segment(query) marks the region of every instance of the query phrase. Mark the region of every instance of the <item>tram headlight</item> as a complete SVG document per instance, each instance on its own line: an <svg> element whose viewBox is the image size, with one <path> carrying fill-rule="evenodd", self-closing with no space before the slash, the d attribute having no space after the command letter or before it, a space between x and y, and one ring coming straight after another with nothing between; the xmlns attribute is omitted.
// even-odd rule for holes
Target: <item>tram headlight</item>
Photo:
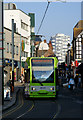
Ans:
<svg viewBox="0 0 83 120"><path fill-rule="evenodd" d="M36 90L36 88L32 87L32 90Z"/></svg>
<svg viewBox="0 0 83 120"><path fill-rule="evenodd" d="M53 87L51 88L50 89L50 90L54 90L54 87Z"/></svg>

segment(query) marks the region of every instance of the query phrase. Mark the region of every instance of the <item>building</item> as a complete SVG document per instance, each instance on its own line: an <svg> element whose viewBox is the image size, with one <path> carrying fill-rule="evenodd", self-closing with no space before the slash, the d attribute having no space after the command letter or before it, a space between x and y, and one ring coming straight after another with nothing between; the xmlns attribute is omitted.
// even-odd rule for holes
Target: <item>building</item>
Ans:
<svg viewBox="0 0 83 120"><path fill-rule="evenodd" d="M52 43L53 51L55 54L56 46L56 36L52 36L50 39L51 43Z"/></svg>
<svg viewBox="0 0 83 120"><path fill-rule="evenodd" d="M30 16L30 26L31 34L30 47L30 56L34 57L32 56L34 56L34 51L35 39L35 34L34 30L35 26L35 15L36 14L32 13L27 14Z"/></svg>
<svg viewBox="0 0 83 120"><path fill-rule="evenodd" d="M69 42L70 44L70 36L69 36L62 34L55 34L57 35L50 38L52 39L50 39L52 43L53 49L54 54L55 52L56 58L57 56L60 63L65 62L65 59L66 53L68 49L67 45L68 45Z"/></svg>
<svg viewBox="0 0 83 120"><path fill-rule="evenodd" d="M45 39L44 41L43 41L39 44L38 55L36 56L40 57L45 54L45 51L46 53L49 48L49 46L46 41Z"/></svg>
<svg viewBox="0 0 83 120"><path fill-rule="evenodd" d="M8 77L7 81L8 80L11 79L12 73L11 74L12 70L12 30L9 29L4 27L4 49L5 47L4 52L4 58L6 65L4 69L5 70L6 70L8 74L7 75L7 79ZM15 41L14 44L14 74L15 72L14 80L17 80L19 78L20 74L20 57L21 53L20 48L20 34L16 33L14 33L14 38L15 36L14 41Z"/></svg>
<svg viewBox="0 0 83 120"><path fill-rule="evenodd" d="M39 46L42 41L41 39L42 35L35 35L34 48L35 49L34 53L34 57L37 57L38 53Z"/></svg>
<svg viewBox="0 0 83 120"><path fill-rule="evenodd" d="M47 40L41 41L41 39L38 39L38 41L36 41L36 52L35 50L36 54L36 57L42 57L40 56L49 57L55 57L55 55L52 49L53 48L50 40L48 44L46 41Z"/></svg>
<svg viewBox="0 0 83 120"><path fill-rule="evenodd" d="M77 74L79 79L80 77L81 79L81 85L83 88L83 71L82 73L83 69L83 62L82 64L83 60L83 20L79 20L81 21L78 21L76 25L74 26L73 31L73 38L72 42L73 50L73 58L74 64L73 69L74 73L74 77L76 77Z"/></svg>
<svg viewBox="0 0 83 120"><path fill-rule="evenodd" d="M83 37L82 39L82 64L83 62Z"/></svg>
<svg viewBox="0 0 83 120"><path fill-rule="evenodd" d="M12 62L11 64L12 60L12 19L13 19L15 24L14 25L16 24L15 30L14 35L14 63L15 73L14 71L15 76L15 80L17 80L20 76L20 74L24 74L24 62L26 61L27 57L30 57L30 48L31 34L34 33L34 27L32 19L33 14L31 13L27 14L25 13L21 10L17 9L16 5L13 3L5 3L4 6L4 49L5 47L4 54L4 58L6 63L6 67L3 69L7 70L9 67L10 71L8 70L10 73L11 75L12 68L11 70ZM10 76L7 78L10 79ZM16 70L19 69L18 71ZM21 66L21 70L20 68Z"/></svg>
<svg viewBox="0 0 83 120"><path fill-rule="evenodd" d="M20 34L21 36L21 43L22 41L25 45L24 51L23 49L22 52L22 58L23 56L25 60L26 57L30 57L30 33L31 35L30 30L30 16L22 11L23 10L16 9L16 5L13 3L6 3L8 4L3 4L5 5L4 8L4 27L8 28L8 29L12 30L12 19L14 19L14 23L16 23L16 32Z"/></svg>
<svg viewBox="0 0 83 120"><path fill-rule="evenodd" d="M73 39L72 43L73 49L73 61L76 61L77 60L80 64L82 60L82 44L83 38L82 40L83 28L83 20L80 20L75 26L73 29Z"/></svg>

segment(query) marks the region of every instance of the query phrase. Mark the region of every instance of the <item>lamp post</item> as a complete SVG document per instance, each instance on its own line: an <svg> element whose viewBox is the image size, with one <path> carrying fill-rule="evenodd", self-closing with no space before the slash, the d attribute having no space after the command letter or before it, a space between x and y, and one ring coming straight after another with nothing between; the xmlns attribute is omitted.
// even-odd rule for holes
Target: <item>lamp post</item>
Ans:
<svg viewBox="0 0 83 120"><path fill-rule="evenodd" d="M68 48L68 53L67 56L68 54L67 59L67 64L70 65L70 44L69 42L67 46Z"/></svg>
<svg viewBox="0 0 83 120"><path fill-rule="evenodd" d="M21 58L22 46L21 33L20 35L20 76L21 74Z"/></svg>
<svg viewBox="0 0 83 120"><path fill-rule="evenodd" d="M14 19L12 19L12 93L14 90L14 33L16 30L16 23L14 23Z"/></svg>
<svg viewBox="0 0 83 120"><path fill-rule="evenodd" d="M69 70L69 77L71 74L70 69L71 71L70 59L70 43L68 43L67 48L68 46L67 57L67 63Z"/></svg>
<svg viewBox="0 0 83 120"><path fill-rule="evenodd" d="M0 108L3 103L4 105L4 76L3 63L3 56L4 58L3 54L4 50L3 45L3 0L0 0L0 75L1 85L0 83L1 87L0 85L1 91L2 92L0 92L2 97L0 97L0 101L3 101L1 102L0 103ZM1 119L1 115L0 117Z"/></svg>

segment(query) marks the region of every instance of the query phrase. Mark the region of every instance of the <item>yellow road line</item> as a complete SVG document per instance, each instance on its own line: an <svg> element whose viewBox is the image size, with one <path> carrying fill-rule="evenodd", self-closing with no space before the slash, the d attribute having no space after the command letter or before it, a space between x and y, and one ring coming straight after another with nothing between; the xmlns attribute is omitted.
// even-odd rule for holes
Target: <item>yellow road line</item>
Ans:
<svg viewBox="0 0 83 120"><path fill-rule="evenodd" d="M19 116L15 119L13 120L15 120L22 117L23 116L27 113L31 111L34 107L34 102L33 104L28 111L27 111L23 114Z"/></svg>
<svg viewBox="0 0 83 120"><path fill-rule="evenodd" d="M20 105L19 105L13 109L9 111L3 115L2 114L3 118L9 115L17 110L23 106L24 102L23 98L22 100L22 104ZM20 101L20 97L19 95L19 99Z"/></svg>
<svg viewBox="0 0 83 120"><path fill-rule="evenodd" d="M56 118L59 113L61 109L61 107L57 101L56 101L58 105L58 111L57 112L54 116L52 120Z"/></svg>

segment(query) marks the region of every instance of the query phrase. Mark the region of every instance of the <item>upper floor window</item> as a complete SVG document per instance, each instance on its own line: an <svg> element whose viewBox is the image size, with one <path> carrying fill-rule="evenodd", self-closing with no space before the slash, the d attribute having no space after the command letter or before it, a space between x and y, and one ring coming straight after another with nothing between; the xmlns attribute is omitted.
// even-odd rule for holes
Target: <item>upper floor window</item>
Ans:
<svg viewBox="0 0 83 120"><path fill-rule="evenodd" d="M18 46L16 46L16 53L18 56Z"/></svg>
<svg viewBox="0 0 83 120"><path fill-rule="evenodd" d="M12 53L12 44L10 44L10 53Z"/></svg>
<svg viewBox="0 0 83 120"><path fill-rule="evenodd" d="M9 43L7 43L7 53L9 53Z"/></svg>
<svg viewBox="0 0 83 120"><path fill-rule="evenodd" d="M27 31L28 31L28 25L26 23L22 22L22 19L21 21L21 28Z"/></svg>

